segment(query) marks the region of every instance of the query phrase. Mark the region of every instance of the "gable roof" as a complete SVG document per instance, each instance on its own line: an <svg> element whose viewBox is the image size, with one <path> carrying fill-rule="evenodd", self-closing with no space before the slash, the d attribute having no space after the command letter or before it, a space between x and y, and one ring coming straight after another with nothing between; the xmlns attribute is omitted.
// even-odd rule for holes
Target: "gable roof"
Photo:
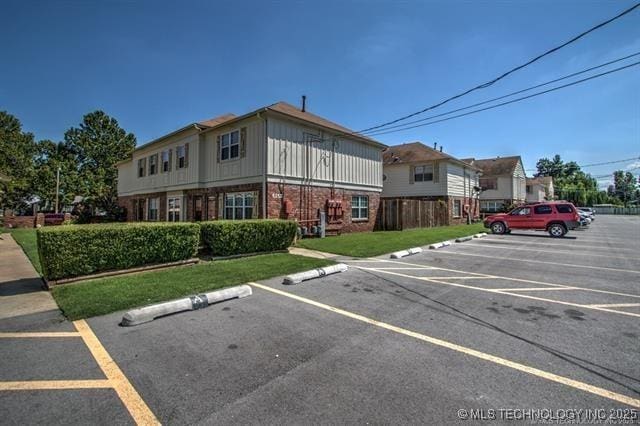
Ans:
<svg viewBox="0 0 640 426"><path fill-rule="evenodd" d="M197 124L204 127L214 127L231 120L237 117L236 116L236 115L232 113L228 113L223 115L206 120L198 122Z"/></svg>
<svg viewBox="0 0 640 426"><path fill-rule="evenodd" d="M425 162L439 160L446 160L454 162L473 169L480 170L475 166L465 162L445 153L429 147L418 141L414 142L408 143L388 147L383 153L383 165L402 164L410 164L420 162Z"/></svg>
<svg viewBox="0 0 640 426"><path fill-rule="evenodd" d="M484 176L493 176L512 175L521 161L521 156L511 156L509 157L499 157L486 159L472 160L472 164L482 170Z"/></svg>
<svg viewBox="0 0 640 426"><path fill-rule="evenodd" d="M526 178L526 182L532 184L548 185L553 183L553 180L551 176L538 176L540 177Z"/></svg>

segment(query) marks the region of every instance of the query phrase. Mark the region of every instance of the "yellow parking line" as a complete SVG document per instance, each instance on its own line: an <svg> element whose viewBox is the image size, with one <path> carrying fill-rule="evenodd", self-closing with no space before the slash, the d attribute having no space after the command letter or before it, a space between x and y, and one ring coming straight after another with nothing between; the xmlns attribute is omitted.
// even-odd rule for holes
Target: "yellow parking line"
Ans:
<svg viewBox="0 0 640 426"><path fill-rule="evenodd" d="M612 313L640 318L640 314L623 311L619 311L611 309L602 308L586 305L543 298L533 296L524 294L516 294L498 289L494 289L472 286L458 283L454 283L433 279L426 277L415 276L391 271L377 271L381 273L393 275L439 284L486 292L536 300L576 307ZM370 268L358 266L354 266L355 268L365 270L375 271L375 268Z"/></svg>
<svg viewBox="0 0 640 426"><path fill-rule="evenodd" d="M341 309L270 287L256 283L250 282L252 286L283 296L369 324L442 347L516 370L593 394L635 407L640 408L640 400L602 388L522 364L443 340L412 331Z"/></svg>
<svg viewBox="0 0 640 426"><path fill-rule="evenodd" d="M577 286L572 286L561 284L551 283L534 280L525 279L480 273L438 267L424 266L425 269L441 270L443 271L461 273L477 276L520 282L534 284L556 287L563 287L561 288L570 287L585 291L621 296L633 298L640 298L640 295L603 290ZM392 263L413 266L422 266L418 264L391 260L370 258L378 262ZM354 262L352 261L347 261L347 263Z"/></svg>
<svg viewBox="0 0 640 426"><path fill-rule="evenodd" d="M76 332L0 332L0 338L48 338L71 337L80 337L80 334Z"/></svg>
<svg viewBox="0 0 640 426"><path fill-rule="evenodd" d="M147 425L160 423L117 365L102 345L89 326L84 320L78 320L73 323L98 364L127 409L137 424L143 424Z"/></svg>
<svg viewBox="0 0 640 426"><path fill-rule="evenodd" d="M0 382L0 391L34 390L58 390L81 389L112 388L110 381L105 379L100 380L55 380L35 381L12 381Z"/></svg>

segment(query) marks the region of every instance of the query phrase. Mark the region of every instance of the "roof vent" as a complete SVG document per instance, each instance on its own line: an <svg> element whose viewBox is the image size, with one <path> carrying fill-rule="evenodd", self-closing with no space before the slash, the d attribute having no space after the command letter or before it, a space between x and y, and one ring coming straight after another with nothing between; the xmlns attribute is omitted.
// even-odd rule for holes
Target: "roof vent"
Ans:
<svg viewBox="0 0 640 426"><path fill-rule="evenodd" d="M443 150L443 146L440 146L440 152L444 151Z"/></svg>
<svg viewBox="0 0 640 426"><path fill-rule="evenodd" d="M306 95L302 95L302 103L301 110L302 112L306 112Z"/></svg>
<svg viewBox="0 0 640 426"><path fill-rule="evenodd" d="M437 150L437 142L434 142L433 149L436 150Z"/></svg>

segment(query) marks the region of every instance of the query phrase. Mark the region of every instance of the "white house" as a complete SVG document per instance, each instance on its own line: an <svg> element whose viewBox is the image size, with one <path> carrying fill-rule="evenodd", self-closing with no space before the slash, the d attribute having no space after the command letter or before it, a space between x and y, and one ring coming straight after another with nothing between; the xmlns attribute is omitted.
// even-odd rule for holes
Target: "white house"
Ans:
<svg viewBox="0 0 640 426"><path fill-rule="evenodd" d="M463 160L475 166L481 170L482 174L479 181L482 190L480 194L480 210L483 212L495 212L500 211L511 205L524 203L526 199L526 177L524 167L520 156L510 156L476 160L477 159L469 159Z"/></svg>

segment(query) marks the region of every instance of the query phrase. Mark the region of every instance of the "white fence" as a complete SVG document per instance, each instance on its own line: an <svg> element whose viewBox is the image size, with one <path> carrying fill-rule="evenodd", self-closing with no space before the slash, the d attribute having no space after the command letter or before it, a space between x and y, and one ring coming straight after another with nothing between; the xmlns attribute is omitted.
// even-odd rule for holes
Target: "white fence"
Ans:
<svg viewBox="0 0 640 426"><path fill-rule="evenodd" d="M594 207L596 214L603 214L624 215L640 215L640 207Z"/></svg>

